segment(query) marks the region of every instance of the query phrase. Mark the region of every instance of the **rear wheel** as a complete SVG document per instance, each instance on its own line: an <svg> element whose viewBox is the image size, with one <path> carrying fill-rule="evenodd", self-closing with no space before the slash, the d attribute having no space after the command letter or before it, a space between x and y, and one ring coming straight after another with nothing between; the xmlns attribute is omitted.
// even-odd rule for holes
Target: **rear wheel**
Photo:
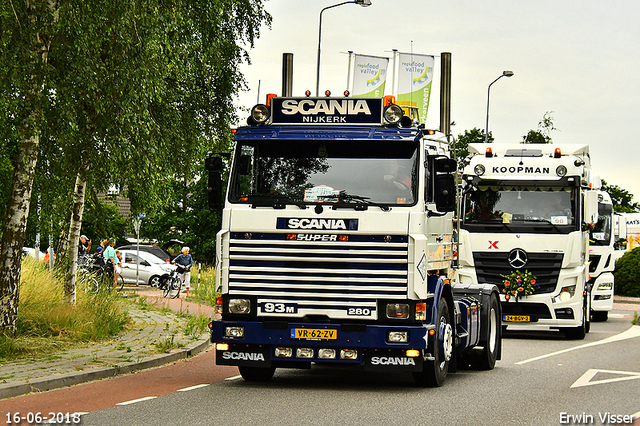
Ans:
<svg viewBox="0 0 640 426"><path fill-rule="evenodd" d="M160 287L163 292L163 297L168 297L170 293L172 281L172 277L167 277L161 282Z"/></svg>
<svg viewBox="0 0 640 426"><path fill-rule="evenodd" d="M473 358L474 367L484 370L490 370L494 368L500 349L500 334L501 320L499 317L499 302L496 294L492 292L489 305L488 320L486 331L486 335L481 337L480 345L483 346L482 352Z"/></svg>
<svg viewBox="0 0 640 426"><path fill-rule="evenodd" d="M275 372L275 367L266 368L260 367L252 367L240 366L238 368L240 373L242 377L245 381L256 382L260 382L269 381L273 376Z"/></svg>
<svg viewBox="0 0 640 426"><path fill-rule="evenodd" d="M438 387L443 385L446 379L450 361L454 350L454 331L451 325L447 300L443 298L439 300L438 313L438 318L436 326L435 348L432 355L434 359L425 361L422 372L413 373L414 381L420 386Z"/></svg>

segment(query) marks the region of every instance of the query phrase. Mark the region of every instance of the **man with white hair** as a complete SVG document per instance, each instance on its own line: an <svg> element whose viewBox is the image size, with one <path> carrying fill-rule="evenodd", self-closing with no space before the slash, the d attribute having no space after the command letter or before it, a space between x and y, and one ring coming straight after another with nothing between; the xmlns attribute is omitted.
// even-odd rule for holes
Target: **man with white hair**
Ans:
<svg viewBox="0 0 640 426"><path fill-rule="evenodd" d="M182 267L184 270L182 277L183 282L186 289L186 297L189 297L190 287L190 270L193 263L192 257L189 253L190 249L186 246L181 249L181 254L175 257L172 262L173 263Z"/></svg>

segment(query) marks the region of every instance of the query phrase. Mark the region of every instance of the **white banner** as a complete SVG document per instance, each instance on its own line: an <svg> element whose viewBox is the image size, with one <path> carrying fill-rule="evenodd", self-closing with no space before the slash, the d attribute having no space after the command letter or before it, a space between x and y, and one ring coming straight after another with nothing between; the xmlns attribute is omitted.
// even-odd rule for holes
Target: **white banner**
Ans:
<svg viewBox="0 0 640 426"><path fill-rule="evenodd" d="M352 96L357 97L384 97L387 70L389 58L371 56L355 54L353 87Z"/></svg>
<svg viewBox="0 0 640 426"><path fill-rule="evenodd" d="M404 105L417 107L420 117L420 121L424 123L426 120L428 110L434 66L434 57L429 55L424 55L405 53L399 53L398 86L397 99L399 105Z"/></svg>

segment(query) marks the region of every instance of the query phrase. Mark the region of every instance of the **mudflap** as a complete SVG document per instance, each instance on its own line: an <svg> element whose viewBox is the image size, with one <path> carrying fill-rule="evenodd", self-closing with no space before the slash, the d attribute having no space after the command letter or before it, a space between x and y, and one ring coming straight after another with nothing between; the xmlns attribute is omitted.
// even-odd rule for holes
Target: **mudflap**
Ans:
<svg viewBox="0 0 640 426"><path fill-rule="evenodd" d="M423 367L423 356L413 357L407 357L405 349L366 349L363 355L363 363L365 371L380 372L380 371L391 372L413 372L422 371Z"/></svg>
<svg viewBox="0 0 640 426"><path fill-rule="evenodd" d="M270 347L263 345L250 345L230 344L227 350L216 349L216 364L221 365L240 366L251 367L268 368L272 366L270 355Z"/></svg>

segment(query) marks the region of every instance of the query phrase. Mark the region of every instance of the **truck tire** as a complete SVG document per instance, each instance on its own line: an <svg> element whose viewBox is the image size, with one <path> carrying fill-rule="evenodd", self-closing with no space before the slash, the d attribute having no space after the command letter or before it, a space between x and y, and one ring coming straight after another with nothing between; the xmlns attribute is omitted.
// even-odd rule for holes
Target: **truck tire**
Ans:
<svg viewBox="0 0 640 426"><path fill-rule="evenodd" d="M240 366L238 368L241 375L244 380L250 382L265 382L270 380L273 376L275 372L275 367L264 368L260 367L252 367Z"/></svg>
<svg viewBox="0 0 640 426"><path fill-rule="evenodd" d="M576 327L566 328L565 335L567 339L576 340L583 340L585 337L587 332L587 313L586 315L587 310L583 308L582 318L582 322L580 326Z"/></svg>
<svg viewBox="0 0 640 426"><path fill-rule="evenodd" d="M433 355L434 360L426 360L424 363L423 371L413 373L415 383L420 386L437 387L442 386L446 379L450 361L454 351L454 331L452 327L447 300L443 298L439 300L438 313L438 317L436 325L435 348Z"/></svg>
<svg viewBox="0 0 640 426"><path fill-rule="evenodd" d="M608 311L592 311L592 321L597 322L606 322L608 319Z"/></svg>
<svg viewBox="0 0 640 426"><path fill-rule="evenodd" d="M483 348L479 354L473 356L472 361L473 368L484 370L492 370L494 367L501 349L501 332L500 303L496 294L492 292L490 298L488 305L488 315L482 319L487 321L485 335L480 337L480 344Z"/></svg>

